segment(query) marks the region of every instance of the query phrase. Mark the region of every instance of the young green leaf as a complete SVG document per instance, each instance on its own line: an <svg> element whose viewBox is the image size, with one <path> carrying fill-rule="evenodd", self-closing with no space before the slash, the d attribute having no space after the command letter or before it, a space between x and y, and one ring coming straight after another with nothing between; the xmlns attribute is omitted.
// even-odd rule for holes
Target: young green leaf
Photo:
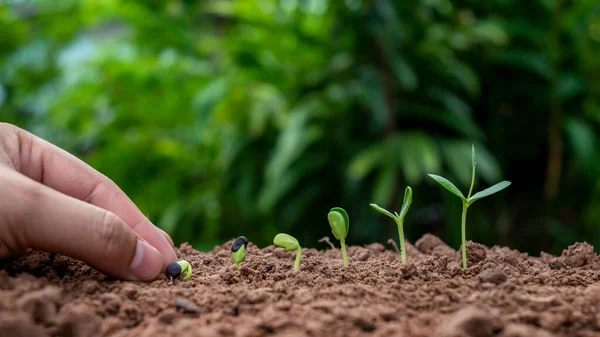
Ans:
<svg viewBox="0 0 600 337"><path fill-rule="evenodd" d="M297 250L299 246L299 242L293 237L289 235L284 233L281 233L276 235L273 241L273 242L275 246L281 247L288 251L292 251Z"/></svg>
<svg viewBox="0 0 600 337"><path fill-rule="evenodd" d="M301 255L302 251L299 242L293 237L285 233L281 233L276 235L273 241L274 245L283 248L288 251L296 251L296 257L293 269L298 272L300 265Z"/></svg>
<svg viewBox="0 0 600 337"><path fill-rule="evenodd" d="M437 175L431 174L427 174L442 186L452 193L459 197L463 200L467 200L464 196L460 191L455 185L445 178Z"/></svg>
<svg viewBox="0 0 600 337"><path fill-rule="evenodd" d="M374 209L383 214L395 220L396 216L385 209L373 203L371 203L370 206Z"/></svg>
<svg viewBox="0 0 600 337"><path fill-rule="evenodd" d="M338 207L336 207L331 209L331 210L328 214L328 220L333 234L336 239L341 240L345 239L348 234L349 228L349 218L345 210Z"/></svg>
<svg viewBox="0 0 600 337"><path fill-rule="evenodd" d="M412 190L410 186L407 186L405 190L404 198L402 207L400 212L397 216L402 219L404 219L412 202Z"/></svg>
<svg viewBox="0 0 600 337"><path fill-rule="evenodd" d="M472 196L468 199L468 203L471 204L475 201L485 197L489 196L502 190L506 188L511 185L511 182L507 181L503 181L501 182L496 184L482 191L478 192Z"/></svg>
<svg viewBox="0 0 600 337"><path fill-rule="evenodd" d="M346 267L349 265L345 243L345 238L347 237L349 230L349 218L347 212L343 209L338 207L334 207L328 214L328 221L330 225L332 232L336 239L340 241L343 258L344 266Z"/></svg>

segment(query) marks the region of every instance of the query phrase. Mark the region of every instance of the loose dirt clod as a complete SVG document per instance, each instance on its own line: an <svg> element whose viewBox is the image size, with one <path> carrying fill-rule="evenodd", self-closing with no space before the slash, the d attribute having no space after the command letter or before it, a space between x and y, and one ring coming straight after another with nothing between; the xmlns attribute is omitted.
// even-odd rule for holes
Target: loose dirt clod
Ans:
<svg viewBox="0 0 600 337"><path fill-rule="evenodd" d="M502 330L504 325L500 318L485 309L469 306L457 312L448 318L446 322L437 329L436 336L445 337L494 337Z"/></svg>
<svg viewBox="0 0 600 337"><path fill-rule="evenodd" d="M482 282L494 283L495 284L500 284L504 282L508 279L508 275L504 272L502 268L493 268L482 271L478 276L479 278Z"/></svg>
<svg viewBox="0 0 600 337"><path fill-rule="evenodd" d="M169 280L165 274L150 283L117 281L90 269L86 264L58 255L35 252L14 261L0 263L0 336L56 337L61 336L141 337L154 336L327 336L476 337L591 337L600 335L600 271L595 268L598 258L588 244L573 244L560 256L533 257L502 247L487 247L471 242L467 242L467 253L472 254L467 271L462 271L460 255L436 237L427 234L414 245L406 244L408 264L402 264L399 255L379 244L347 247L351 263L347 269L342 266L340 250L303 249L302 268L296 273L292 272L290 253L270 246L260 249L249 244L252 250L239 272L231 264L231 240L208 253L197 252L186 244L177 249L178 255L193 264L195 272L192 280Z"/></svg>
<svg viewBox="0 0 600 337"><path fill-rule="evenodd" d="M176 308L180 311L184 313L191 314L195 314L200 313L200 309L195 305L184 299L177 299L175 302Z"/></svg>

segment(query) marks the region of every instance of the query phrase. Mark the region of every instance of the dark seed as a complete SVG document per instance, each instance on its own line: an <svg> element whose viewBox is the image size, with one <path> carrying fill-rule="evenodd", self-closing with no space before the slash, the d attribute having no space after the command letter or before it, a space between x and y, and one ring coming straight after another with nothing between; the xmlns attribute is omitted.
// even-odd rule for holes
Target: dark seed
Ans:
<svg viewBox="0 0 600 337"><path fill-rule="evenodd" d="M172 278L176 278L180 276L182 268L181 267L177 262L171 262L167 267L166 272L167 276L171 277Z"/></svg>
<svg viewBox="0 0 600 337"><path fill-rule="evenodd" d="M232 246L232 252L234 252L238 251L241 247L242 245L246 248L247 248L248 240L246 237L242 236L239 236L234 242Z"/></svg>

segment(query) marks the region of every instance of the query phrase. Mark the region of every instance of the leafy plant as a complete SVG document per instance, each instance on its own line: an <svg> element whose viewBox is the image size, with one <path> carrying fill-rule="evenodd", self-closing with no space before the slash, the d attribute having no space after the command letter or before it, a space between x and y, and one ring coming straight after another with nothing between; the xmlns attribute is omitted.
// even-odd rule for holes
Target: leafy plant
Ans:
<svg viewBox="0 0 600 337"><path fill-rule="evenodd" d="M403 226L404 220L410 206L412 202L412 190L410 186L406 186L402 207L399 214L395 212L393 214L385 209L373 203L370 204L370 206L379 212L393 219L396 223L398 227L399 238L401 249L401 255L402 263L405 264L406 262L406 250L404 237Z"/></svg>
<svg viewBox="0 0 600 337"><path fill-rule="evenodd" d="M430 177L449 191L462 199L462 217L461 221L462 261L463 269L467 269L466 252L466 217L468 208L476 201L485 197L489 196L502 190L512 184L508 181L503 181L492 186L471 196L475 179L475 170L476 166L475 155L475 149L473 144L472 149L472 172L471 183L468 195L465 199L464 195L461 192L455 185L445 178L434 174L429 174Z"/></svg>
<svg viewBox="0 0 600 337"><path fill-rule="evenodd" d="M168 265L166 271L167 276L171 278L176 278L180 277L183 273L186 273L186 277L184 277L188 280L191 279L192 273L192 269L191 265L188 261L182 260L174 262L173 262Z"/></svg>
<svg viewBox="0 0 600 337"><path fill-rule="evenodd" d="M289 235L284 233L280 233L275 236L273 243L275 246L283 248L288 251L296 251L296 257L293 269L298 272L300 266L301 254L301 248L298 240L293 237Z"/></svg>
<svg viewBox="0 0 600 337"><path fill-rule="evenodd" d="M344 267L347 267L349 265L345 243L345 240L348 234L349 228L349 218L347 213L344 209L337 207L333 207L328 214L328 220L334 237L340 241L343 258Z"/></svg>
<svg viewBox="0 0 600 337"><path fill-rule="evenodd" d="M234 262L238 271L241 267L241 263L245 260L248 241L249 240L245 237L243 236L239 236L233 243L231 248L232 252L232 259Z"/></svg>

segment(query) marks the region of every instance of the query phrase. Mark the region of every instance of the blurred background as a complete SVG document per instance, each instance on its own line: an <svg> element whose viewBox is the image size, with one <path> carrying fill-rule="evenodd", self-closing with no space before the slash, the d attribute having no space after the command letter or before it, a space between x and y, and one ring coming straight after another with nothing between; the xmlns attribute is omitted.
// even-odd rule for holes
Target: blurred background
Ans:
<svg viewBox="0 0 600 337"><path fill-rule="evenodd" d="M394 222L368 207L370 201L399 212L405 187L410 184L415 194L405 225L407 240L414 242L424 233L434 233L457 249L460 244L460 200L430 179L427 172L446 176L466 193L470 179L470 148L475 143L478 166L476 191L505 179L513 183L507 190L473 204L468 213L467 238L489 245L501 244L537 255L542 251L558 253L575 241L586 241L600 248L600 3L596 0L221 0L120 1L116 0L0 0L0 121L13 123L70 151L115 181L153 222L171 234L177 244L187 242L204 251L240 234L263 247L280 231L295 235L305 247L327 247L316 240L331 233L326 216L332 206L344 207L350 214L349 244L383 243L398 236Z"/></svg>

